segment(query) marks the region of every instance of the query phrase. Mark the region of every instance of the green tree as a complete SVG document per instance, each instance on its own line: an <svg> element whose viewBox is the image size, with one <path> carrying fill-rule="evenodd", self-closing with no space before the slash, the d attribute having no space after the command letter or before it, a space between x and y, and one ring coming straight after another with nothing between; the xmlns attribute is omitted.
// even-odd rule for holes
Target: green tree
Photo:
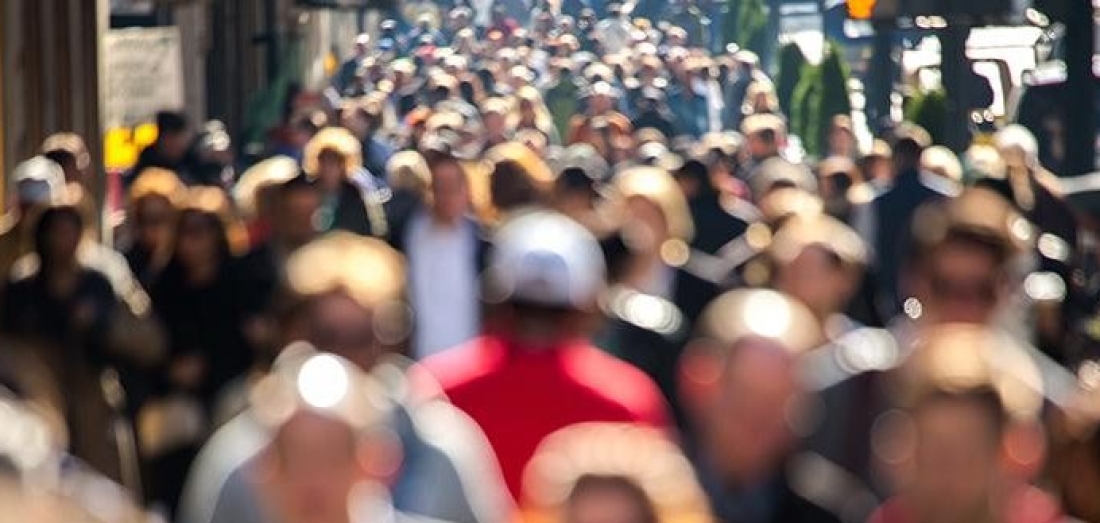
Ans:
<svg viewBox="0 0 1100 523"><path fill-rule="evenodd" d="M779 68L776 80L776 91L783 114L791 116L793 98L802 73L808 62L800 47L792 42L784 45L779 52Z"/></svg>
<svg viewBox="0 0 1100 523"><path fill-rule="evenodd" d="M846 115L850 116L852 111L850 93L848 88L849 72L843 60L839 46L830 41L826 46L825 56L820 66L820 73L821 89L819 105L817 109L817 142L819 149L815 152L820 155L827 153L828 135L833 117L840 115Z"/></svg>
<svg viewBox="0 0 1100 523"><path fill-rule="evenodd" d="M811 153L816 151L817 134L809 130L817 128L817 111L820 104L820 68L808 63L802 68L799 81L792 95L791 111L788 115L790 132L800 137L806 150Z"/></svg>
<svg viewBox="0 0 1100 523"><path fill-rule="evenodd" d="M910 99L906 105L904 115L906 120L918 125L928 131L935 144L943 144L946 129L947 107L947 94L942 88L919 93Z"/></svg>
<svg viewBox="0 0 1100 523"><path fill-rule="evenodd" d="M723 38L726 43L736 43L740 48L752 51L760 55L766 48L766 31L768 20L767 11L762 0L727 0L728 6L723 23Z"/></svg>

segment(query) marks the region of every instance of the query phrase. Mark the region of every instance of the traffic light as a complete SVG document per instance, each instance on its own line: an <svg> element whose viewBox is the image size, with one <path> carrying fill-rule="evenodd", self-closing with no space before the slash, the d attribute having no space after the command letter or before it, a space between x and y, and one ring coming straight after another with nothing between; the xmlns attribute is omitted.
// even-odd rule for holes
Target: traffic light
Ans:
<svg viewBox="0 0 1100 523"><path fill-rule="evenodd" d="M889 21L899 17L938 16L950 19L957 16L976 17L992 17L1005 16L1012 11L1012 0L846 0L849 18L859 20ZM1035 0L1039 2L1056 2L1060 0Z"/></svg>
<svg viewBox="0 0 1100 523"><path fill-rule="evenodd" d="M868 20L872 18L877 1L878 0L848 0L847 2L848 14L849 18L857 20Z"/></svg>

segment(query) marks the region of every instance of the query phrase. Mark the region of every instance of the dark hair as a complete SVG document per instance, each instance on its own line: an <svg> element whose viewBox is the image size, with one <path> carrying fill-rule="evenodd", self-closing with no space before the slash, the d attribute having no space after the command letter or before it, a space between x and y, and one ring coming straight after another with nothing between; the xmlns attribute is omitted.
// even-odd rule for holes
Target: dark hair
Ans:
<svg viewBox="0 0 1100 523"><path fill-rule="evenodd" d="M176 235L176 242L178 242L179 234L185 221L192 217L197 217L213 229L215 234L217 243L216 248L220 261L224 263L229 261L234 257L229 238L229 233L221 217L216 214L193 208L188 208L181 211L178 216L175 229ZM178 259L174 259L173 264L178 263Z"/></svg>
<svg viewBox="0 0 1100 523"><path fill-rule="evenodd" d="M574 484L568 496L568 503L573 503L585 495L602 491L615 491L625 495L632 501L641 518L637 523L658 523L659 519L653 501L643 488L627 477L616 475L599 475L587 474L580 477Z"/></svg>
<svg viewBox="0 0 1100 523"><path fill-rule="evenodd" d="M46 209L39 217L34 228L33 235L35 252L38 256L42 268L50 267L57 262L46 247L50 235L55 225L64 222L69 222L79 231L83 231L84 225L84 220L79 210L73 206L57 206Z"/></svg>
<svg viewBox="0 0 1100 523"><path fill-rule="evenodd" d="M187 117L184 113L176 111L161 111L156 113L155 121L158 131L161 135L166 134L176 134L184 132L189 128L189 123Z"/></svg>

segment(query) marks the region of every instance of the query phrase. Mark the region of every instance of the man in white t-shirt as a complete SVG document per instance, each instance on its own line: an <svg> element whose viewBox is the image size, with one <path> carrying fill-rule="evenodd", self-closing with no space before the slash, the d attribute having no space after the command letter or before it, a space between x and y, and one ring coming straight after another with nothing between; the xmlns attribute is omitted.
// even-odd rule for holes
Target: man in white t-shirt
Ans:
<svg viewBox="0 0 1100 523"><path fill-rule="evenodd" d="M460 161L449 155L432 152L427 155L431 172L430 196L426 208L411 219L402 239L402 247L409 264L410 298L415 315L413 354L417 360L473 339L480 331L479 278L479 261L484 248L478 225L469 215L469 190L464 169Z"/></svg>

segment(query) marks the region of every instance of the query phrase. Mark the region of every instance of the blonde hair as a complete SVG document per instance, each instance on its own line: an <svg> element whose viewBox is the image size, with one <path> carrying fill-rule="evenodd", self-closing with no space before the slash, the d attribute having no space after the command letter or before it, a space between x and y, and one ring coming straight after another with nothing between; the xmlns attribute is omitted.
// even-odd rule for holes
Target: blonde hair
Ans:
<svg viewBox="0 0 1100 523"><path fill-rule="evenodd" d="M362 166L362 147L360 143L350 131L341 127L326 127L318 132L306 145L303 154L303 170L311 177L316 177L319 167L319 157L323 151L333 151L344 158L345 168L345 176L349 176Z"/></svg>
<svg viewBox="0 0 1100 523"><path fill-rule="evenodd" d="M405 258L382 240L360 236L343 230L327 234L295 251L286 262L286 282L294 300L306 301L335 293L345 295L365 309L372 310L375 336L384 344L397 345L407 339L411 324L409 311L405 304L406 282Z"/></svg>
<svg viewBox="0 0 1100 523"><path fill-rule="evenodd" d="M694 225L686 199L680 187L669 173L660 168L648 166L630 167L614 178L613 187L621 205L633 198L642 198L654 204L661 212L668 226L671 237L686 243L690 242L695 232Z"/></svg>
<svg viewBox="0 0 1100 523"><path fill-rule="evenodd" d="M422 155L415 151L409 150L399 152L393 155L386 166L387 181L392 188L408 190L421 195L426 194L431 184L431 175L428 163Z"/></svg>
<svg viewBox="0 0 1100 523"><path fill-rule="evenodd" d="M292 158L285 156L276 156L258 163L244 172L233 189L233 197L242 215L247 219L255 218L260 213L260 200L265 199L272 189L291 180L299 174L299 168L297 162Z"/></svg>
<svg viewBox="0 0 1100 523"><path fill-rule="evenodd" d="M589 423L571 426L554 433L543 440L524 473L521 508L526 521L533 523L556 523L564 520L562 516L571 495L579 482L587 478L618 479L638 488L652 505L658 523L711 523L715 521L705 494L696 479L691 465L676 445L655 429L624 424L604 423Z"/></svg>
<svg viewBox="0 0 1100 523"><path fill-rule="evenodd" d="M921 165L923 169L957 183L961 183L963 175L963 168L956 155L949 149L943 146L933 146L925 150L921 156Z"/></svg>
<svg viewBox="0 0 1100 523"><path fill-rule="evenodd" d="M248 250L249 238L246 230L236 214L230 199L224 191L218 188L201 186L189 189L182 207L180 216L187 214L194 214L210 216L216 219L223 230L229 255L234 256L241 256Z"/></svg>
<svg viewBox="0 0 1100 523"><path fill-rule="evenodd" d="M143 170L138 174L129 190L129 200L131 207L141 200L148 197L160 197L166 199L176 208L180 207L185 201L187 194L187 188L175 172L161 168L151 167Z"/></svg>

